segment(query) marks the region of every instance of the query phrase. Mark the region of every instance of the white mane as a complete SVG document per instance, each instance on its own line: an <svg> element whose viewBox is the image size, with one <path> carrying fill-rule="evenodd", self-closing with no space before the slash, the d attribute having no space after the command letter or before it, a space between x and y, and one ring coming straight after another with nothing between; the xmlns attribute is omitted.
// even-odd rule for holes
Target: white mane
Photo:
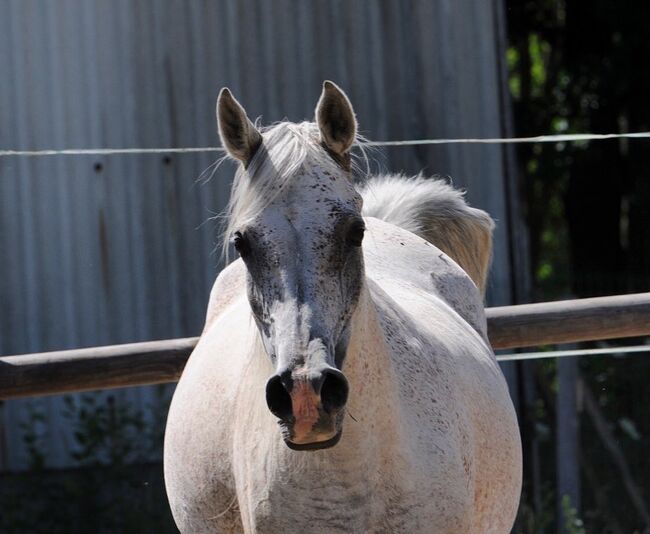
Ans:
<svg viewBox="0 0 650 534"><path fill-rule="evenodd" d="M364 200L363 216L378 218L412 232L437 246L459 264L476 284L480 291L484 293L491 257L494 222L486 212L469 206L464 199L464 192L455 188L441 180L425 177L421 175L410 177L398 174L371 177L360 189Z"/></svg>

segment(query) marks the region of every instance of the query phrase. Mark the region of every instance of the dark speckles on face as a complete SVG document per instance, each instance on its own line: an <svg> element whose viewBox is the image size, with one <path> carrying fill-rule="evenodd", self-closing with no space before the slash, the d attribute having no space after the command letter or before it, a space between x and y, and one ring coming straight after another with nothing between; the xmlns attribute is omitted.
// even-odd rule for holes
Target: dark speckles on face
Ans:
<svg viewBox="0 0 650 534"><path fill-rule="evenodd" d="M330 348L332 364L341 365L346 351L349 323L356 306L364 279L362 247L351 246L348 237L352 222L360 220L360 204L358 195L351 184L334 173L326 171L306 175L296 179L296 187L289 187L254 220L248 224L246 230L251 252L245 261L248 271L248 298L268 352L293 351L285 357L295 357L308 346L311 339L318 336ZM289 349L280 347L289 338L294 339L298 346Z"/></svg>

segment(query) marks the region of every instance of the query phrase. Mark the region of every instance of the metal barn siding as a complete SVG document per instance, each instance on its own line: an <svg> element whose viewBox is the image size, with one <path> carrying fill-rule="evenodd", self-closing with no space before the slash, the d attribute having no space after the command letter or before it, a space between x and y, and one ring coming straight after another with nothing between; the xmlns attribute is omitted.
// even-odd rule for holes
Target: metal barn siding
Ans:
<svg viewBox="0 0 650 534"><path fill-rule="evenodd" d="M8 0L0 5L0 147L17 149L117 147L185 147L217 145L214 106L218 88L228 85L253 117L262 116L265 122L311 118L324 79L336 80L351 96L363 133L374 140L444 137L499 137L502 133L496 14L500 1L450 0L394 0L355 2L323 0L160 1ZM209 181L199 179L219 155L196 154L29 157L0 157L0 353L9 354L194 335L200 331L210 288L219 267L216 225L210 218L222 209L228 197L233 165L223 164ZM502 148L483 144L388 148L382 161L387 169L450 176L455 184L467 188L470 202L490 212L497 221L493 270L487 298L492 305L511 303L508 211ZM23 468L27 459L19 425L34 408L46 414L47 466L69 465L70 429L61 415L62 397L5 402L0 408L0 468ZM151 387L118 391L118 398L144 408L157 398Z"/></svg>

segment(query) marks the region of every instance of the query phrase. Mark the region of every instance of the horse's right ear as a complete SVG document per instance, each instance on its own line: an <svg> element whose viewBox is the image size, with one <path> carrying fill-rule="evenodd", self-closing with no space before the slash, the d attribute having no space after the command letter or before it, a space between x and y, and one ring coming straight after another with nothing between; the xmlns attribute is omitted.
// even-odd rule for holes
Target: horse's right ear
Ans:
<svg viewBox="0 0 650 534"><path fill-rule="evenodd" d="M230 156L239 160L247 167L262 142L262 135L250 120L241 104L235 99L228 88L223 88L220 92L217 100L216 111L218 129L222 144Z"/></svg>

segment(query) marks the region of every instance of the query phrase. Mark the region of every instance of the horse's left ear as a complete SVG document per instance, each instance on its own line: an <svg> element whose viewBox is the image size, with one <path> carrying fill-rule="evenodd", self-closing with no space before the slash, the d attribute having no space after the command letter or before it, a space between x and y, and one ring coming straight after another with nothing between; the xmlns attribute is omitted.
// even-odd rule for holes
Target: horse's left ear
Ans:
<svg viewBox="0 0 650 534"><path fill-rule="evenodd" d="M323 90L315 111L316 119L320 132L321 142L335 155L341 157L346 155L356 139L357 123L352 106L347 96L337 85L330 81L324 81Z"/></svg>

